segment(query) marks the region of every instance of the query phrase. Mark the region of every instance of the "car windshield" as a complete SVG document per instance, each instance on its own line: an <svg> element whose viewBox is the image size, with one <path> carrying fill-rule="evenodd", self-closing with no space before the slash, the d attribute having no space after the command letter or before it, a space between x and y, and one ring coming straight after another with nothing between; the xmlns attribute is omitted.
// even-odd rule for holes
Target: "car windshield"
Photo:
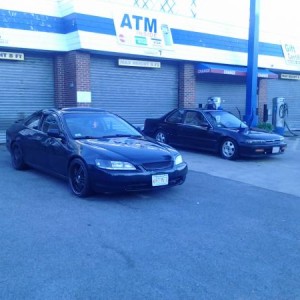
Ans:
<svg viewBox="0 0 300 300"><path fill-rule="evenodd" d="M64 118L69 131L73 138L77 139L92 138L102 138L128 136L141 136L141 134L131 125L116 115L110 113L104 112L92 112L87 113L69 113L64 115Z"/></svg>
<svg viewBox="0 0 300 300"><path fill-rule="evenodd" d="M242 121L232 114L225 111L217 110L213 111L206 112L206 116L208 119L213 125L214 126L224 128L247 128L247 125L244 123Z"/></svg>

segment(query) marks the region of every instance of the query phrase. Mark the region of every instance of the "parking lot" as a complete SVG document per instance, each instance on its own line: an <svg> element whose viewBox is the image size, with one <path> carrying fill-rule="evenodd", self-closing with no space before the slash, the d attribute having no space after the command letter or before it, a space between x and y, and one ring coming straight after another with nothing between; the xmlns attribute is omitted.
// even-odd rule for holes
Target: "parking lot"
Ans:
<svg viewBox="0 0 300 300"><path fill-rule="evenodd" d="M211 175L238 181L275 191L286 193L300 197L300 190L298 182L297 182L300 177L300 136L296 137L285 137L288 144L286 152L282 155L251 159L240 159L236 161L227 161L213 154L182 150L181 151L185 159L187 160L190 170L203 172Z"/></svg>
<svg viewBox="0 0 300 300"><path fill-rule="evenodd" d="M196 300L201 299L254 299L299 299L300 263L299 245L300 225L300 195L297 184L300 173L299 157L300 145L299 138L288 138L288 148L286 154L262 159L242 159L235 161L227 161L212 154L181 150L190 168L186 182L181 186L152 193L133 193L117 195L96 195L84 200L73 196L65 182L34 170L16 171L11 168L9 155L4 146L0 146L1 193L0 202L0 233L1 237L0 258L0 299L102 299Z"/></svg>
<svg viewBox="0 0 300 300"><path fill-rule="evenodd" d="M278 155L259 158L241 158L235 161L228 161L223 159L217 155L210 153L205 153L198 151L179 149L188 164L190 170L204 173L223 178L225 178L250 184L255 186L264 188L293 195L300 197L300 190L297 183L297 179L300 178L300 135L293 137L294 136L285 137L288 145L286 152L282 155ZM4 144L0 144L0 150L2 154L8 155Z"/></svg>

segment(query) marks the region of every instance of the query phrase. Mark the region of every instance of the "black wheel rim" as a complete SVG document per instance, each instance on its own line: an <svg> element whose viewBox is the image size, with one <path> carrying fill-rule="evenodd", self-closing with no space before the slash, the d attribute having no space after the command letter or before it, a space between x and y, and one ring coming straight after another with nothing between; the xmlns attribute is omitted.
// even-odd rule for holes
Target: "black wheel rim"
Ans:
<svg viewBox="0 0 300 300"><path fill-rule="evenodd" d="M73 189L77 194L81 194L84 191L86 183L86 174L84 168L80 165L76 165L72 168L71 175L71 181Z"/></svg>
<svg viewBox="0 0 300 300"><path fill-rule="evenodd" d="M18 167L21 164L22 160L22 154L21 150L17 145L14 149L13 154L13 162L14 166Z"/></svg>

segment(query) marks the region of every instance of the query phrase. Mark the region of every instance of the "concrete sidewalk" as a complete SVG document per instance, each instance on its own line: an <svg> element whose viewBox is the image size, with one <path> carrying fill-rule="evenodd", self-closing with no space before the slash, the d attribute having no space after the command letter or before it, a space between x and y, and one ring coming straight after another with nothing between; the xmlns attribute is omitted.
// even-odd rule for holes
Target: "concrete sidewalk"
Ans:
<svg viewBox="0 0 300 300"><path fill-rule="evenodd" d="M286 137L286 141L288 145L285 154L272 156L256 159L240 159L236 161L227 161L216 155L197 151L190 151L179 149L188 164L190 170L206 173L215 176L251 184L260 187L293 195L300 197L300 136L296 137Z"/></svg>

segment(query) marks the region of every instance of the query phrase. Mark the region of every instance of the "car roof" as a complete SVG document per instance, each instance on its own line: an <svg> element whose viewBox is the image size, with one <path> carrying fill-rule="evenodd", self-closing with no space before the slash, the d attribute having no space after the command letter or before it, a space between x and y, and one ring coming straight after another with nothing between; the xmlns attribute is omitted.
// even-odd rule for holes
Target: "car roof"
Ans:
<svg viewBox="0 0 300 300"><path fill-rule="evenodd" d="M71 107L67 108L62 108L61 111L66 112L106 112L105 110L97 108L89 107Z"/></svg>
<svg viewBox="0 0 300 300"><path fill-rule="evenodd" d="M59 109L53 108L41 110L44 112L42 113L48 113L55 112L59 114L74 113L89 113L102 112L110 113L107 111L102 109L89 107L70 107L66 108L61 108Z"/></svg>
<svg viewBox="0 0 300 300"><path fill-rule="evenodd" d="M217 111L221 111L226 112L228 111L213 109L197 108L180 108L177 110L185 112L186 111L197 111L206 112Z"/></svg>

